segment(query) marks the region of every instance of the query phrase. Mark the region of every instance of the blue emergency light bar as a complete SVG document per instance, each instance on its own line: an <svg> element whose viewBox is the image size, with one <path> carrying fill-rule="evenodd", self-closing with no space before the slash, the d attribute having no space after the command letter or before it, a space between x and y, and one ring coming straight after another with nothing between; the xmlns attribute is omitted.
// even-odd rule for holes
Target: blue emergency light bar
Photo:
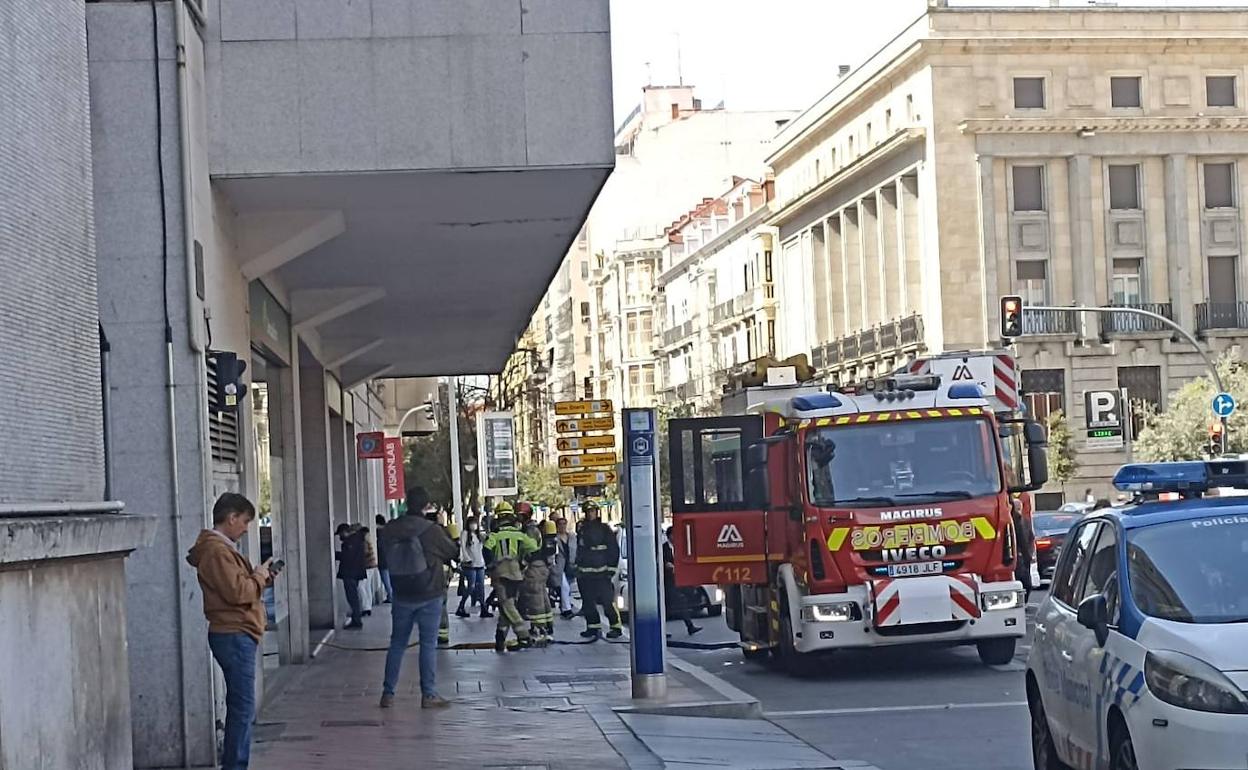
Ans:
<svg viewBox="0 0 1248 770"><path fill-rule="evenodd" d="M794 410L802 412L816 410L831 409L840 407L843 403L836 396L826 393L820 393L794 397L791 401L791 405Z"/></svg>
<svg viewBox="0 0 1248 770"><path fill-rule="evenodd" d="M984 397L981 389L978 384L970 383L961 383L953 385L949 388L948 397L952 399L980 399Z"/></svg>
<svg viewBox="0 0 1248 770"><path fill-rule="evenodd" d="M1203 462L1195 461L1130 464L1120 468L1114 477L1113 484L1118 490L1126 492L1179 493L1201 493L1213 488L1222 487L1248 489L1248 462L1233 460Z"/></svg>

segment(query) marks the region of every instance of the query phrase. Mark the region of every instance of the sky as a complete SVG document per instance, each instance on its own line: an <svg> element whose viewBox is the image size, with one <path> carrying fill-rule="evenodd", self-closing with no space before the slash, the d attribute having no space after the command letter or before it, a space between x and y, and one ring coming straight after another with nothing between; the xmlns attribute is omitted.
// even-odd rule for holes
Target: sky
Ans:
<svg viewBox="0 0 1248 770"><path fill-rule="evenodd" d="M919 17L927 5L924 0L610 0L611 11L615 122L617 127L639 101L643 85L684 83L694 85L706 108L724 101L729 108L745 110L804 109L833 87L838 64L858 65ZM1207 0L1121 0L1117 5L1184 6L1216 4ZM950 0L950 5L1047 5L1049 0ZM1220 0L1219 5L1248 5L1248 0ZM1062 5L1088 5L1087 0L1062 0Z"/></svg>

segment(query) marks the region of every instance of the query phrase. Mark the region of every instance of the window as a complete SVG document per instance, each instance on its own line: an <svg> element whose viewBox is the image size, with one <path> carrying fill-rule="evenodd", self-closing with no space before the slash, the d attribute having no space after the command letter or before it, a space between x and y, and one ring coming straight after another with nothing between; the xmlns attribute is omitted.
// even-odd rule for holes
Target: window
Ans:
<svg viewBox="0 0 1248 770"><path fill-rule="evenodd" d="M1126 389L1128 398L1132 406L1132 435L1137 438L1144 425L1146 409L1150 407L1155 410L1160 411L1162 404L1162 394L1160 366L1127 366L1118 368L1117 380L1119 388Z"/></svg>
<svg viewBox="0 0 1248 770"><path fill-rule="evenodd" d="M1100 522L1090 522L1083 525L1076 531L1067 536L1066 544L1053 578L1051 591L1053 598L1074 609L1082 592L1085 570Z"/></svg>
<svg viewBox="0 0 1248 770"><path fill-rule="evenodd" d="M592 338L587 335L584 339L583 352L586 354L592 354Z"/></svg>
<svg viewBox="0 0 1248 770"><path fill-rule="evenodd" d="M1139 177L1139 165L1109 165L1108 171L1110 206L1110 210L1140 210Z"/></svg>
<svg viewBox="0 0 1248 770"><path fill-rule="evenodd" d="M848 154L851 159L854 157L854 137L848 137Z"/></svg>
<svg viewBox="0 0 1248 770"><path fill-rule="evenodd" d="M1118 567L1118 538L1114 526L1108 522L1100 526L1100 532L1094 548L1090 553L1086 575L1079 592L1074 597L1074 603L1070 606L1076 606L1086 598L1098 594L1104 594L1108 600L1109 608L1110 625L1117 625L1118 593L1119 580Z"/></svg>
<svg viewBox="0 0 1248 770"><path fill-rule="evenodd" d="M1236 95L1236 77L1232 75L1226 76L1206 76L1206 102L1208 107L1235 107L1237 102Z"/></svg>
<svg viewBox="0 0 1248 770"><path fill-rule="evenodd" d="M581 323L588 324L590 320L590 303L586 301L580 303L580 309Z"/></svg>
<svg viewBox="0 0 1248 770"><path fill-rule="evenodd" d="M1044 183L1043 166L1012 166L1013 195L1013 210L1016 212L1045 211Z"/></svg>
<svg viewBox="0 0 1248 770"><path fill-rule="evenodd" d="M1045 109L1045 79L1041 77L1017 77L1013 79L1014 95L1014 105L1016 109Z"/></svg>
<svg viewBox="0 0 1248 770"><path fill-rule="evenodd" d="M582 280L588 280L590 276L590 269L588 260L582 260L580 263L580 271Z"/></svg>
<svg viewBox="0 0 1248 770"><path fill-rule="evenodd" d="M885 134L891 134L892 130L892 109L886 109L884 121L885 129Z"/></svg>
<svg viewBox="0 0 1248 770"><path fill-rule="evenodd" d="M1113 305L1131 306L1137 305L1143 302L1141 270L1142 263L1141 259L1113 259L1112 300Z"/></svg>
<svg viewBox="0 0 1248 770"><path fill-rule="evenodd" d="M1138 108L1142 107L1141 94L1141 77L1110 77L1111 104L1112 108Z"/></svg>
<svg viewBox="0 0 1248 770"><path fill-rule="evenodd" d="M915 120L914 99L912 95L906 95L906 114L908 122L912 122Z"/></svg>
<svg viewBox="0 0 1248 770"><path fill-rule="evenodd" d="M1032 259L1030 260L1019 260L1016 264L1016 275L1020 290L1026 304L1037 305L1046 305L1048 300L1047 287L1047 259Z"/></svg>
<svg viewBox="0 0 1248 770"><path fill-rule="evenodd" d="M769 319L767 322L767 349L769 355L775 355L776 351L775 320Z"/></svg>
<svg viewBox="0 0 1248 770"><path fill-rule="evenodd" d="M1234 174L1233 163L1209 163L1203 165L1205 209L1226 208L1234 208L1236 204L1234 192Z"/></svg>
<svg viewBox="0 0 1248 770"><path fill-rule="evenodd" d="M773 280L772 267L772 250L764 250L764 281L770 284Z"/></svg>
<svg viewBox="0 0 1248 770"><path fill-rule="evenodd" d="M1042 423L1046 422L1050 413L1064 410L1065 374L1064 369L1027 369L1022 372L1021 385L1029 412L1032 418Z"/></svg>
<svg viewBox="0 0 1248 770"><path fill-rule="evenodd" d="M872 144L872 123L868 122L865 127L865 141L869 148Z"/></svg>

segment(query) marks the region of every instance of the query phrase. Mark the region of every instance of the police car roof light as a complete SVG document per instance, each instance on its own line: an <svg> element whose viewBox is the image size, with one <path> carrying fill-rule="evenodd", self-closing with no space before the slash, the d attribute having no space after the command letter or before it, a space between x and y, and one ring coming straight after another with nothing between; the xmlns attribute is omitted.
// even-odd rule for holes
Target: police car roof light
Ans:
<svg viewBox="0 0 1248 770"><path fill-rule="evenodd" d="M951 386L948 393L948 397L952 399L979 399L983 398L983 394L978 384L970 383L959 383Z"/></svg>
<svg viewBox="0 0 1248 770"><path fill-rule="evenodd" d="M1120 491L1165 493L1163 492L1203 492L1216 487L1228 487L1248 489L1248 463L1241 461L1212 461L1208 462L1188 461L1184 462L1173 462L1132 464L1123 466L1114 476L1113 485Z"/></svg>
<svg viewBox="0 0 1248 770"><path fill-rule="evenodd" d="M824 393L818 393L792 398L791 405L793 409L800 412L836 408L842 406L842 401L832 394Z"/></svg>

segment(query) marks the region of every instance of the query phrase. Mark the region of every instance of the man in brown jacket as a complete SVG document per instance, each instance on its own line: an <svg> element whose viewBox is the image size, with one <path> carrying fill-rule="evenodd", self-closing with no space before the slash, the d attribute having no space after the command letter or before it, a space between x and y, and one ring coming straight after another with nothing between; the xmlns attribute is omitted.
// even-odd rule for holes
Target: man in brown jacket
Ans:
<svg viewBox="0 0 1248 770"><path fill-rule="evenodd" d="M221 770L246 770L249 762L252 725L256 717L255 673L258 648L266 628L266 613L262 598L264 590L273 581L268 561L254 569L236 546L255 516L254 506L245 496L227 492L219 498L213 508L214 529L202 531L187 556L188 563L196 568L203 595L204 612L209 624L208 640L213 655L225 675L227 711Z"/></svg>

